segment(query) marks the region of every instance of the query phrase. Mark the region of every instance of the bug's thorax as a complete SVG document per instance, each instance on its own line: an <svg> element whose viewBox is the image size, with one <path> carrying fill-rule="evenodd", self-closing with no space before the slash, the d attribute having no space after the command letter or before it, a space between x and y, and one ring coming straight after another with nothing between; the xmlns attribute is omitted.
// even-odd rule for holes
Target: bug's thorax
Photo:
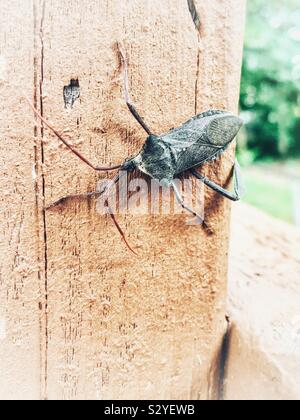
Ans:
<svg viewBox="0 0 300 420"><path fill-rule="evenodd" d="M166 182L169 183L172 181L174 174L174 164L175 164L172 153L172 147L163 141L163 136L150 135L146 140L144 145L140 152L134 160L136 166L140 171L154 179L158 180L159 182L167 180Z"/></svg>

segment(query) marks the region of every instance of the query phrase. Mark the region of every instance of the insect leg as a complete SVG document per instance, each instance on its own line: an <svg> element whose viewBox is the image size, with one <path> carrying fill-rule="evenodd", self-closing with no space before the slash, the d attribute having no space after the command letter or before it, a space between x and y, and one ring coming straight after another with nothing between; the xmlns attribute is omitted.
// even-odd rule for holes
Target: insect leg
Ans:
<svg viewBox="0 0 300 420"><path fill-rule="evenodd" d="M70 149L73 154L74 154L91 168L96 171L103 172L112 171L117 170L121 168L121 165L106 168L104 167L98 167L94 165L80 153L68 142L67 142L57 130L53 128L51 124L44 118L27 97L28 96L24 95L25 98L34 112L37 116L57 137L64 145Z"/></svg>
<svg viewBox="0 0 300 420"><path fill-rule="evenodd" d="M203 218L193 210L184 203L184 200L175 182L172 182L172 186L175 194L175 196L178 202L181 206L184 209L201 220L201 223L203 223Z"/></svg>
<svg viewBox="0 0 300 420"><path fill-rule="evenodd" d="M110 216L117 229L120 234L122 239L127 247L133 254L138 255L136 251L132 248L128 241L124 232L117 220L115 215L113 211L109 205L109 194L113 186L118 184L120 180L120 175L118 174L113 180L111 183L105 190L100 193L102 196L103 192L105 194L104 199L104 203L107 208L108 208Z"/></svg>
<svg viewBox="0 0 300 420"><path fill-rule="evenodd" d="M123 69L124 77L124 84L125 100L130 112L137 121L147 133L149 135L153 134L152 133L151 131L144 121L142 117L141 117L133 104L130 96L129 87L128 65L126 57L124 52L119 42L117 45L120 58Z"/></svg>
<svg viewBox="0 0 300 420"><path fill-rule="evenodd" d="M109 195L112 188L119 183L120 175L118 174L111 182L110 184L105 187L102 191L68 196L62 198L49 206L48 206L46 210L50 210L57 206L65 203L70 200L77 199L94 198L98 198L105 194L104 198L104 202L105 206L109 209L109 214L111 218L122 238L127 247L133 254L137 255L136 251L132 248L127 239L123 230L119 224L113 211L109 205Z"/></svg>
<svg viewBox="0 0 300 420"><path fill-rule="evenodd" d="M243 184L240 166L237 159L234 166L234 174L233 172L234 180L234 192L231 192L225 189L214 182L205 177L198 173L195 169L191 171L194 176L201 181L206 185L218 193L232 201L238 201L244 196L245 192L245 188Z"/></svg>

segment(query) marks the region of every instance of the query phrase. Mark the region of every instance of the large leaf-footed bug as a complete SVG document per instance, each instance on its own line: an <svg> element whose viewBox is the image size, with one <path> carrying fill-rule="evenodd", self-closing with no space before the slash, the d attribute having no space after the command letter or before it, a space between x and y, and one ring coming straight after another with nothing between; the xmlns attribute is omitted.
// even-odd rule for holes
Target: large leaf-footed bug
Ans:
<svg viewBox="0 0 300 420"><path fill-rule="evenodd" d="M229 145L233 142L243 123L240 118L226 111L212 110L202 113L192 118L180 127L173 129L164 135L154 135L132 103L129 91L128 72L128 66L125 54L120 44L118 44L118 50L124 75L124 84L125 98L129 111L146 132L148 136L142 150L133 157L127 159L120 165L109 167L99 167L93 164L80 153L67 141L52 126L27 99L34 112L47 127L81 160L94 170L99 172L116 171L123 171L132 172L136 169L165 185L173 187L176 198L182 207L195 216L201 217L185 204L183 198L174 181L175 177L185 172L189 171L206 185L223 196L233 201L239 200L244 191L241 179L240 168L236 160L234 167L234 192L230 192L219 185L198 173L197 169L205 163L212 161L225 152ZM111 187L119 182L119 173L113 180L109 187L103 191L65 197L50 206L53 207L64 202L69 199L81 197L98 197L103 194L108 199ZM125 235L111 210L111 217L127 246L132 252L136 254L126 239Z"/></svg>

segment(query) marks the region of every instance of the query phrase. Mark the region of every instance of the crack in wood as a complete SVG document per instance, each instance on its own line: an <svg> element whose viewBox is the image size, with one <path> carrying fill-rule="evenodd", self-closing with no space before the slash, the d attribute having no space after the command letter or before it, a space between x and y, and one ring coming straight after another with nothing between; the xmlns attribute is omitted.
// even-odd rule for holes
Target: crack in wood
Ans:
<svg viewBox="0 0 300 420"><path fill-rule="evenodd" d="M43 264L43 270L40 269L38 275L40 281L44 283L43 289L44 299L43 315L44 319L41 322L41 343L45 340L44 345L41 345L41 389L41 395L42 399L47 399L48 377L47 378L48 366L48 277L48 255L47 232L47 227L45 207L46 186L45 179L45 175L43 169L45 162L45 154L43 138L44 138L44 128L42 123L40 127L41 141L37 143L38 133L38 126L36 121L34 133L36 139L35 150L35 171L37 175L35 188L36 192L36 206L37 210L38 226L40 226L39 217L40 212L39 210L41 202L43 207L41 224L42 226L43 250L42 255L39 259L39 263ZM34 104L36 108L40 107L41 116L44 114L43 93L44 71L44 25L46 2L45 0L42 2L35 0L33 4L34 32L34 49L35 53L34 62ZM42 168L40 171L39 153L41 157ZM41 16L40 23L38 23L38 16L40 10ZM40 41L40 45L38 45L38 36ZM42 197L40 197L40 191L41 189Z"/></svg>

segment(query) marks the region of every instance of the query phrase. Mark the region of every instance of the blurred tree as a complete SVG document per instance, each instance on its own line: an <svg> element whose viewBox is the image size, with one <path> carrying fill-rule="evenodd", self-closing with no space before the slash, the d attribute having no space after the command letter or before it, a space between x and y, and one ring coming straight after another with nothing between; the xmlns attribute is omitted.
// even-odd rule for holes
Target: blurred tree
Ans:
<svg viewBox="0 0 300 420"><path fill-rule="evenodd" d="M287 157L291 155L300 154L300 7L299 0L271 0L267 2L263 0L249 0L248 5L248 19L246 31L246 36L242 83L241 90L241 108L246 124L246 133L245 140L239 150L242 155L248 162L260 159Z"/></svg>

